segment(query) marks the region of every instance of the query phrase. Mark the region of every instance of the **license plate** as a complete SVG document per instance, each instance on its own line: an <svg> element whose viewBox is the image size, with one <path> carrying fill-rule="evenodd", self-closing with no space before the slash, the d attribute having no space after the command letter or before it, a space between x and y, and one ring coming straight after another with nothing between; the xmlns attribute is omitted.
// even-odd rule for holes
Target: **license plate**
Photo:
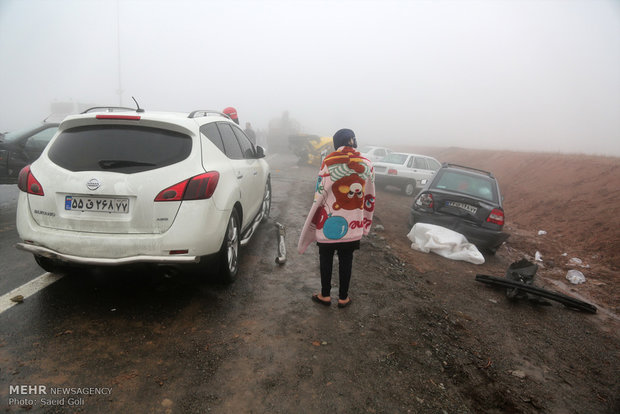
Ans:
<svg viewBox="0 0 620 414"><path fill-rule="evenodd" d="M92 197L70 196L65 196L65 210L72 211L92 211L99 212L118 213L125 214L129 212L129 198L112 198Z"/></svg>
<svg viewBox="0 0 620 414"><path fill-rule="evenodd" d="M476 213L478 208L464 203L452 201L446 201L446 206L456 207L465 210L474 214Z"/></svg>

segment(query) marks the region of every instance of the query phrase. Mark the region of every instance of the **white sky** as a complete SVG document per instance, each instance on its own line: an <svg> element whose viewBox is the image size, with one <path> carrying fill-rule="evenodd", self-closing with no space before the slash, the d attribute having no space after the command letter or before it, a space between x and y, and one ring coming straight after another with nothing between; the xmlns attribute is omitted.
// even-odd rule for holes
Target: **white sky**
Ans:
<svg viewBox="0 0 620 414"><path fill-rule="evenodd" d="M353 128L361 144L407 143L418 145L588 153L620 156L620 0L461 0L445 1L335 0L329 1L51 0L0 0L0 131L23 127L49 116L50 102L69 101L110 105L119 105L119 49L122 104L133 107L132 95L148 110L180 110L237 108L242 125L247 121L261 129L287 109L309 134L332 135L338 128Z"/></svg>

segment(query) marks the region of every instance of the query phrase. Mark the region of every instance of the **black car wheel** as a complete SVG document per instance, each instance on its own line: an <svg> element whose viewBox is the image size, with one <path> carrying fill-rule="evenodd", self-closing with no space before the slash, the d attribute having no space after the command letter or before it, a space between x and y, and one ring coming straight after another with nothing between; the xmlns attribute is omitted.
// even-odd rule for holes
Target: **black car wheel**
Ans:
<svg viewBox="0 0 620 414"><path fill-rule="evenodd" d="M413 196L415 192L416 188L416 183L414 182L408 182L403 188L404 193L408 196Z"/></svg>

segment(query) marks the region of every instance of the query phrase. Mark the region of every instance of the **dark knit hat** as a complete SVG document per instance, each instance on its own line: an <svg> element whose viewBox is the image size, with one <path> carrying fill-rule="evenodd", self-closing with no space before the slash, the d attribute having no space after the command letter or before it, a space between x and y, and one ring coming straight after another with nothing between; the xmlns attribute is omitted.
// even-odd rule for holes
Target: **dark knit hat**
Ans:
<svg viewBox="0 0 620 414"><path fill-rule="evenodd" d="M341 129L336 132L333 137L333 142L335 149L337 149L343 146L348 145L350 139L355 138L354 132L350 129Z"/></svg>

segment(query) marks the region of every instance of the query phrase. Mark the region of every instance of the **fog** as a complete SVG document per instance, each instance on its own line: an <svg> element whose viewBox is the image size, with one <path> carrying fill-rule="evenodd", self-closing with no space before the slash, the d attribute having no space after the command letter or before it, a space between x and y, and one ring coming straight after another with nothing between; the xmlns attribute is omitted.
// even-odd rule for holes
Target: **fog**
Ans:
<svg viewBox="0 0 620 414"><path fill-rule="evenodd" d="M338 128L353 128L361 144L442 146L620 155L620 0L582 0L328 1L57 0L0 0L0 132L20 128L48 117L53 102L133 106L132 95L148 110L188 111L236 106L243 126L247 120L262 131L285 110L300 123L303 132L331 136Z"/></svg>

